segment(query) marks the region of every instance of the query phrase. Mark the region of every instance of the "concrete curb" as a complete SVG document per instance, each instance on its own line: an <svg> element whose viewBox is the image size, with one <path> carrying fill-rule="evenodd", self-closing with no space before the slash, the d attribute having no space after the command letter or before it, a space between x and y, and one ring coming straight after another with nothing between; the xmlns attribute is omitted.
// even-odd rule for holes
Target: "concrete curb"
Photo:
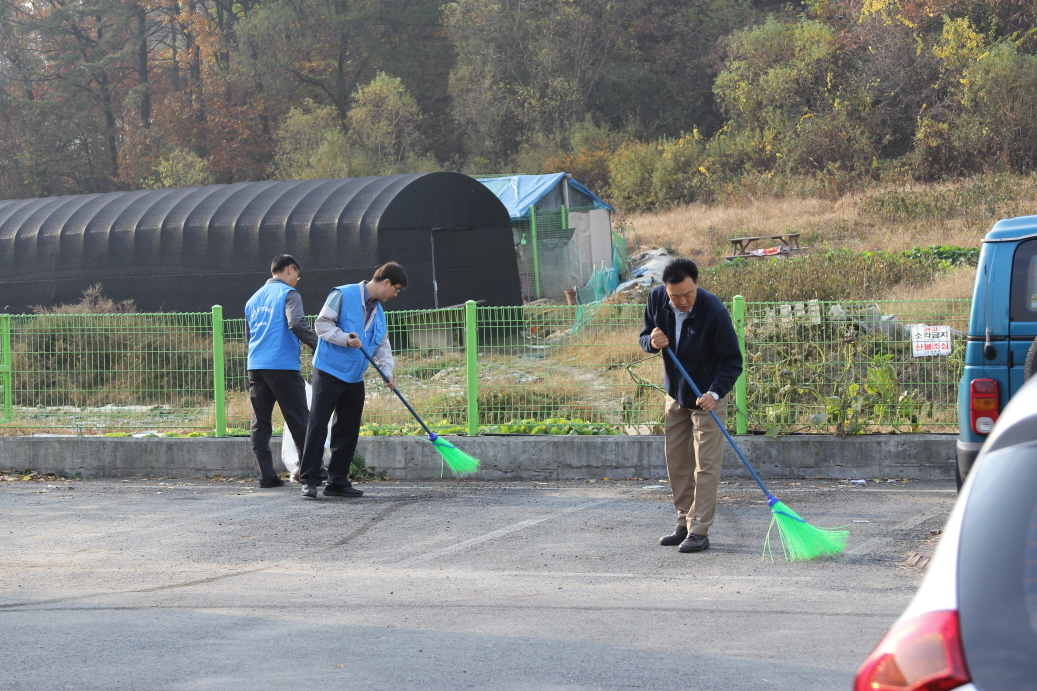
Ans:
<svg viewBox="0 0 1037 691"><path fill-rule="evenodd" d="M0 437L0 469L79 473L85 478L242 476L254 474L249 438L6 437ZM746 436L735 439L763 478L870 478L954 479L955 434L908 434L840 437L821 435L799 435L782 437ZM639 477L658 478L666 477L662 436L495 436L450 438L483 464L472 480L553 480ZM361 437L358 450L370 467L387 472L390 479L427 480L440 479L441 458L424 437ZM725 452L724 476L749 477L747 472L729 447ZM275 459L280 459L280 439L271 443Z"/></svg>

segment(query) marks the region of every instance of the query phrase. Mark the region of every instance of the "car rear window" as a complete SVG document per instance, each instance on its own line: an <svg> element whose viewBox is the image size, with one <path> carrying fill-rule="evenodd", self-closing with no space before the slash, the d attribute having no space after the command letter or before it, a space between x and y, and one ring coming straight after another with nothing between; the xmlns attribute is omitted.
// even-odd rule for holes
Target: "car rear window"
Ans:
<svg viewBox="0 0 1037 691"><path fill-rule="evenodd" d="M1014 255L1011 281L1010 316L1013 321L1037 321L1037 240L1027 240L1018 246Z"/></svg>
<svg viewBox="0 0 1037 691"><path fill-rule="evenodd" d="M985 691L1037 691L1037 441L990 453L975 470L974 484L965 509L959 555L959 613L967 667L976 685Z"/></svg>

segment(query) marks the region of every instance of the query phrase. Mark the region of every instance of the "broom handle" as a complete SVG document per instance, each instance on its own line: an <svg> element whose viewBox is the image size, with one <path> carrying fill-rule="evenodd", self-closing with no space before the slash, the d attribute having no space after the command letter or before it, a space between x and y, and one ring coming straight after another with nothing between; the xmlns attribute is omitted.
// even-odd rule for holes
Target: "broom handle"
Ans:
<svg viewBox="0 0 1037 691"><path fill-rule="evenodd" d="M399 398L433 441L439 436L432 432L413 408L404 397L397 387L393 387L392 390ZM359 349L385 382L389 384L389 379L379 367L373 359L361 345ZM350 337L357 337L356 333L350 333Z"/></svg>
<svg viewBox="0 0 1037 691"><path fill-rule="evenodd" d="M750 473L761 489L769 499L774 496L769 491L758 474L749 462L715 412L711 410L710 414L720 429L723 433L733 449ZM673 351L669 347L663 348L670 357L685 379L691 387L697 398L701 398L702 394Z"/></svg>

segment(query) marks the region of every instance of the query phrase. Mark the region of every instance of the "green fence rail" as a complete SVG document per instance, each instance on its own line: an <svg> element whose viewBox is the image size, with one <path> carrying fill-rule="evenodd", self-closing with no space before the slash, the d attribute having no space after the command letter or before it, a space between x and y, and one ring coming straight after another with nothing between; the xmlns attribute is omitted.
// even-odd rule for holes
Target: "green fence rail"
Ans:
<svg viewBox="0 0 1037 691"><path fill-rule="evenodd" d="M387 312L398 386L429 423L442 432L465 434L552 432L645 434L659 431L663 405L660 358L643 352L638 344L644 306L611 304L480 307L472 303L452 309ZM0 315L0 434L247 434L250 416L244 319L223 319L219 306L201 314ZM747 366L734 391L729 426L738 433L821 432L843 434L897 431L955 432L957 383L961 379L968 300L750 303L737 298L730 307ZM368 373L364 434L416 433L418 426L372 371ZM951 327L951 354L915 358L912 337L919 323ZM308 349L303 355L303 375L312 371Z"/></svg>
<svg viewBox="0 0 1037 691"><path fill-rule="evenodd" d="M10 315L0 315L0 407L0 423L10 423L13 418L12 402L11 359L11 346Z"/></svg>

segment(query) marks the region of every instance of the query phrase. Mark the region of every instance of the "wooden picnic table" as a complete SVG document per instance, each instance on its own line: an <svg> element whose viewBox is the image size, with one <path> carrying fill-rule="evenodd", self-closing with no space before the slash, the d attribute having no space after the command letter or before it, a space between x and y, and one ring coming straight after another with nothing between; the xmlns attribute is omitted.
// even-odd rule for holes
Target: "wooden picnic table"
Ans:
<svg viewBox="0 0 1037 691"><path fill-rule="evenodd" d="M803 250L799 243L800 233L786 233L782 234L759 236L751 236L728 239L732 247L731 255L725 256L725 259L744 258L764 258L768 256L787 256L798 253ZM767 255L753 254L754 244L760 241L770 241L775 240L780 242L777 253Z"/></svg>

